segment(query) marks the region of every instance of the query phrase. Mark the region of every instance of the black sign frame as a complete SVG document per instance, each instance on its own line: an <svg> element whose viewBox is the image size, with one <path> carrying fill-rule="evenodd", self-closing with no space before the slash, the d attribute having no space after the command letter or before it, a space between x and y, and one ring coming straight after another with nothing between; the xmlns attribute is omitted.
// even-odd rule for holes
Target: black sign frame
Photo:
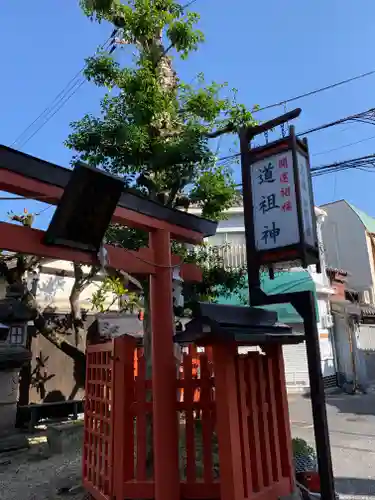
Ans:
<svg viewBox="0 0 375 500"><path fill-rule="evenodd" d="M296 137L294 127L291 125L289 136L259 147L251 149L248 144L241 143L244 214L246 245L247 249L248 269L255 267L259 271L262 265L272 269L274 264L290 261L300 261L305 269L310 264L316 264L320 270L319 250L311 175L310 170L309 152L307 140L300 140ZM291 151L293 160L293 170L299 232L299 243L269 250L258 250L256 247L254 221L254 215L252 181L252 165L256 162L287 151ZM303 215L302 198L298 166L298 153L306 158L307 166L307 176L312 218L312 225L314 245L309 244L306 240L303 224Z"/></svg>

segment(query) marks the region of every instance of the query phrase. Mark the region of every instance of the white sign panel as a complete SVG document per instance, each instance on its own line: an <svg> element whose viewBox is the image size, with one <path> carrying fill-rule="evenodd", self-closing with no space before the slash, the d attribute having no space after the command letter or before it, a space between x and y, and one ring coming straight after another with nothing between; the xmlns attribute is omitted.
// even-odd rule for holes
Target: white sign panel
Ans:
<svg viewBox="0 0 375 500"><path fill-rule="evenodd" d="M270 250L296 244L300 241L294 178L292 152L287 151L259 161L251 165L251 176L254 220L255 246L258 251Z"/></svg>
<svg viewBox="0 0 375 500"><path fill-rule="evenodd" d="M302 212L303 226L305 238L306 243L314 247L315 242L313 225L314 217L312 211L311 195L310 192L308 175L309 175L307 158L305 156L297 153L298 168L300 185Z"/></svg>

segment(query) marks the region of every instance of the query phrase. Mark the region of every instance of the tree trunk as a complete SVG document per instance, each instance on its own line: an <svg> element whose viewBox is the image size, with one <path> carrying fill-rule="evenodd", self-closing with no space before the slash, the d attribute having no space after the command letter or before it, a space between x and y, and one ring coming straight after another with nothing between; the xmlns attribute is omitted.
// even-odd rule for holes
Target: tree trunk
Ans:
<svg viewBox="0 0 375 500"><path fill-rule="evenodd" d="M69 298L71 310L72 325L74 332L74 337L75 345L77 348L80 346L84 333L83 323L79 298L81 293L83 290L81 286L74 284Z"/></svg>

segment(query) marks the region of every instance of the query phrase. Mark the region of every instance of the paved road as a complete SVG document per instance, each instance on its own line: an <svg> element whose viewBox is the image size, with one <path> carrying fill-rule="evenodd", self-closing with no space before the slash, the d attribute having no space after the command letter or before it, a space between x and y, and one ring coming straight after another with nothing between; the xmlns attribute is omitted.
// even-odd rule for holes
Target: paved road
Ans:
<svg viewBox="0 0 375 500"><path fill-rule="evenodd" d="M349 498L353 499L368 498L375 499L375 392L367 395L333 395L327 396L327 407L333 463L337 491L342 499ZM290 396L290 416L292 424L292 436L304 438L313 445L314 437L312 422L311 407L309 399L301 396Z"/></svg>

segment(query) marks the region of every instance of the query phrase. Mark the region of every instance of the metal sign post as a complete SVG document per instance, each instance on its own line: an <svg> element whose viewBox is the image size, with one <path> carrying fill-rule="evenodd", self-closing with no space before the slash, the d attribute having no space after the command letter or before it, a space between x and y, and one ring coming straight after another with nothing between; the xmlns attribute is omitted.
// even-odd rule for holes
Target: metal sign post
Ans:
<svg viewBox="0 0 375 500"><path fill-rule="evenodd" d="M312 292L298 292L270 295L266 295L260 288L260 271L262 266L268 268L271 276L280 263L307 266L315 263L320 271L318 242L317 237L307 140L300 141L295 137L294 127L290 127L290 135L272 143L254 149L250 149L250 142L256 136L299 116L301 110L297 109L264 124L240 130L241 163L249 290L249 301L252 306L260 306L284 303L291 303L303 319L309 372L314 429L321 487L321 498L325 500L333 500L335 496L330 446L321 363L318 328L317 327L314 296Z"/></svg>

